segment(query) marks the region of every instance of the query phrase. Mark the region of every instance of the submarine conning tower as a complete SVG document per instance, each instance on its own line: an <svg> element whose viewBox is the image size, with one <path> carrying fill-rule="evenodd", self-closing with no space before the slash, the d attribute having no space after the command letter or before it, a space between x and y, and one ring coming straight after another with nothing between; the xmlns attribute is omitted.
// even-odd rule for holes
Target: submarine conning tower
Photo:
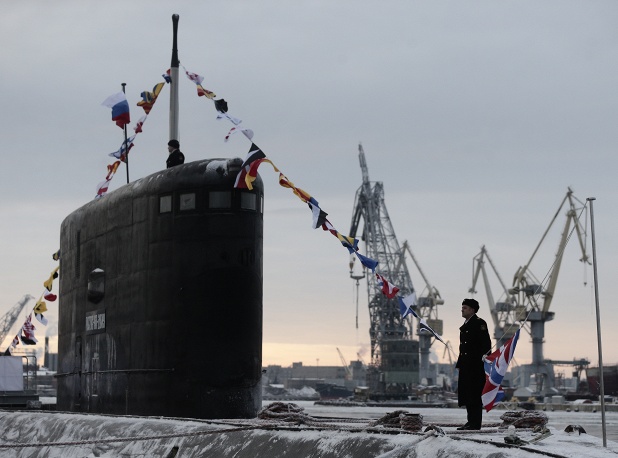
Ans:
<svg viewBox="0 0 618 458"><path fill-rule="evenodd" d="M263 183L259 177L253 184L253 190L233 188L234 182L243 160L237 158L201 160L166 169L126 185L81 207L66 217L61 226L60 245L59 355L57 408L64 411L202 418L254 418L261 407L263 244Z"/></svg>

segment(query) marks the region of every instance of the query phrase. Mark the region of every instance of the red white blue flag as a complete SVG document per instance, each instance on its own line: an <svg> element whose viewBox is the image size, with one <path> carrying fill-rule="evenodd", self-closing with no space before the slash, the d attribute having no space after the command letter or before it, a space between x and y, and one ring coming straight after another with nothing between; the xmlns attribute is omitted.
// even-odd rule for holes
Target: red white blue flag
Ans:
<svg viewBox="0 0 618 458"><path fill-rule="evenodd" d="M120 128L124 128L125 125L130 123L130 114L129 105L126 96L123 92L119 92L110 96L102 102L102 105L112 109L112 119Z"/></svg>
<svg viewBox="0 0 618 458"><path fill-rule="evenodd" d="M204 78L198 74L187 71L185 72L188 78L196 84L199 85L203 82Z"/></svg>
<svg viewBox="0 0 618 458"><path fill-rule="evenodd" d="M35 327L31 321L31 315L29 315L24 323L22 329L22 333L24 333L20 335L21 342L25 345L34 345L39 342L34 335Z"/></svg>
<svg viewBox="0 0 618 458"><path fill-rule="evenodd" d="M381 275L376 273L376 277L378 281L378 284L381 288L382 293L388 297L386 298L392 299L396 295L399 290L399 288L394 285L390 283Z"/></svg>
<svg viewBox="0 0 618 458"><path fill-rule="evenodd" d="M504 397L504 393L501 387L502 381L507 371L509 364L512 360L521 329L518 329L514 336L497 350L488 356L484 357L484 362L486 377L486 382L482 394L482 402L485 409L488 413L493 408L496 403L501 401Z"/></svg>
<svg viewBox="0 0 618 458"><path fill-rule="evenodd" d="M114 157L121 160L121 161L126 162L126 157L134 145L134 141L137 134L132 135L134 136L129 137L126 141L122 143L120 148L116 151L107 155Z"/></svg>
<svg viewBox="0 0 618 458"><path fill-rule="evenodd" d="M137 121L135 126L134 127L135 134L143 132L143 125L146 119L147 119L147 115L144 115Z"/></svg>

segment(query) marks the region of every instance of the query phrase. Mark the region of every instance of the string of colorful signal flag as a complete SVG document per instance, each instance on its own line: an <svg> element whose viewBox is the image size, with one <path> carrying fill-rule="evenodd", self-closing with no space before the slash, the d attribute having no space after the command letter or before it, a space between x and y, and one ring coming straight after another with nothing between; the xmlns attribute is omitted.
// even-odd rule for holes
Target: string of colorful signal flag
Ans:
<svg viewBox="0 0 618 458"><path fill-rule="evenodd" d="M359 253L358 240L340 233L327 218L327 214L320 206L318 201L304 190L294 185L253 141L254 134L252 130L241 126L242 120L229 113L227 102L223 99L216 99L215 93L202 87L204 77L189 71L181 65L188 79L195 83L198 97L204 97L213 101L217 114L216 120L226 119L234 125L223 138L226 143L233 134L240 132L252 142L249 150L234 183L234 188L239 188L252 190L260 165L268 162L279 175L279 183L282 187L289 188L303 203L307 204L312 214L312 228L316 229L320 227L335 236L351 255L355 254L363 266L371 270L382 293L389 299L397 298L402 319L412 315L419 321L419 332L427 332L446 345L442 338L415 312L416 296L414 291L404 297L397 294L401 290L377 271L378 262ZM501 383L513 355L519 335L519 328L513 338L491 354L484 358L486 382L482 398L483 404L488 412L504 396ZM133 129L135 134L126 140L116 152L109 154L118 161L107 166L108 172L104 181L97 186L96 198L103 197L108 190L109 185L121 162L125 162L137 135L142 132L142 128L164 85L171 82L170 70L163 74L164 82L157 83L151 91L141 92L142 99L136 105L143 107L145 114L137 122ZM130 109L125 94L121 92L108 97L102 104L112 109L112 119L121 128L130 123Z"/></svg>
<svg viewBox="0 0 618 458"><path fill-rule="evenodd" d="M118 160L107 166L107 173L104 180L97 185L95 198L100 198L106 194L112 179L122 162L126 162L129 153L133 147L136 136L143 131L143 126L158 97L166 83L172 83L169 68L162 76L164 81L154 85L152 91L144 91L139 95L142 99L136 105L142 107L145 113L136 123L133 128L134 134L127 138L116 151L108 155ZM112 120L123 130L130 122L130 107L124 91L113 94L103 101L102 105L112 109ZM195 73L190 72L183 67L187 78L196 84L198 97L203 96L214 101L218 111L217 119L227 119L236 126L243 121L228 114L225 100L214 100L216 95L202 86L203 77ZM249 129L232 127L225 138L227 142L231 135L240 131L250 140L253 136L253 132Z"/></svg>
<svg viewBox="0 0 618 458"><path fill-rule="evenodd" d="M32 314L34 313L35 317L42 325L47 326L48 321L43 314L48 311L45 301L53 302L57 300L57 295L52 292L54 280L59 277L59 265L51 273L48 279L43 282L44 289L34 307L28 315L25 321L7 349L4 354L10 355L20 342L24 345L36 345L38 341L35 336L35 332L36 328L32 322ZM51 256L57 262L60 258L60 252L58 251Z"/></svg>
<svg viewBox="0 0 618 458"><path fill-rule="evenodd" d="M303 203L307 204L312 213L312 226L315 230L320 227L335 236L351 255L356 255L362 264L372 271L383 294L389 299L397 297L402 318L412 315L419 320L419 331L430 333L443 343L442 339L427 323L425 319L418 316L414 309L416 305L416 296L414 292L404 297L396 295L401 290L377 271L378 262L359 253L358 240L352 237L345 236L338 231L327 218L327 213L323 211L317 200L304 190L294 185L253 141L254 134L252 130L241 126L242 120L230 114L225 99L216 99L215 93L203 87L204 76L191 72L182 66L187 78L196 85L197 95L213 101L217 114L217 120L226 119L234 125L223 138L226 143L234 133L240 132L252 142L249 150L234 183L234 188L254 189L252 184L257 177L259 166L268 162L279 175L279 183L282 187L289 188ZM161 82L155 85L152 91L141 92L141 100L136 104L144 109L145 114L136 124L134 128L135 134L126 140L116 152L109 154L118 160L107 167L108 171L105 180L97 186L96 199L104 196L108 189L109 185L121 162L125 161L134 143L135 138L140 132L165 83ZM102 105L112 109L112 120L121 128L130 123L130 108L124 92L120 92L107 98ZM162 75L166 83L171 83L170 69Z"/></svg>
<svg viewBox="0 0 618 458"><path fill-rule="evenodd" d="M238 127L242 121L227 114L228 107L224 99L214 100L214 94L208 91L218 113L217 119L227 118L234 125L225 138L226 142L233 133L239 130L252 142L251 146L236 178L234 187L252 189L252 184L257 177L259 166L263 163L269 163L279 175L279 184L283 187L289 188L302 202L307 204L312 213L312 226L315 230L319 227L335 236L348 251L350 255L355 254L363 265L374 273L383 294L389 299L396 297L399 303L402 319L410 315L414 316L419 322L419 332L430 332L434 337L446 345L442 339L427 323L425 319L418 316L414 309L416 305L416 295L414 291L405 297L398 296L399 288L391 283L382 275L376 271L378 262L365 256L358 252L358 240L352 237L342 235L330 222L327 218L327 213L322 210L317 200L303 190L295 186L278 168L252 140L254 135L251 130ZM513 337L498 349L483 359L486 376L486 383L482 392L482 402L486 411L490 411L498 401L504 398L504 393L501 383L512 359L520 333L519 328ZM195 73L188 77L197 84L199 96L203 78Z"/></svg>

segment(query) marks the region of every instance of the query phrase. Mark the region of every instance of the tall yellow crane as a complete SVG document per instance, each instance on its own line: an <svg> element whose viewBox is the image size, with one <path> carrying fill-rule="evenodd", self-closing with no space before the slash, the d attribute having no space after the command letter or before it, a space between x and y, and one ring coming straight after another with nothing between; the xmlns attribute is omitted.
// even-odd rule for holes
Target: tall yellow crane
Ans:
<svg viewBox="0 0 618 458"><path fill-rule="evenodd" d="M526 264L518 268L514 276L513 284L508 292L516 297L518 319L526 321L530 328L529 332L532 338L532 362L529 368L529 373L524 375L524 383L528 384L531 374L535 374L537 388L540 393L544 393L554 387L553 363L543 357L543 348L546 322L553 320L555 313L549 310L553 300L565 248L571 234L571 223L577 236L582 256L579 261L590 265L589 257L586 251L585 230L580 221L579 214L587 208L584 203L577 199L569 186L567 192L554 216ZM533 275L530 269L530 265L554 223L566 205L567 206L565 223L561 235L555 259L546 276L547 280L546 286Z"/></svg>
<svg viewBox="0 0 618 458"><path fill-rule="evenodd" d="M489 307L495 328L494 336L498 347L510 339L522 324L532 337L532 364L521 366L523 370L522 379L524 386L528 386L533 373L539 393L543 395L555 387L553 364L571 364L577 367L585 367L589 362L584 359L569 361L552 361L544 358L543 351L545 322L553 320L555 313L549 310L553 299L565 248L573 231L576 233L582 255L580 261L589 264L589 258L586 252L585 229L580 222L579 215L585 208L585 204L575 198L572 191L569 187L566 194L527 263L516 270L511 288L507 288L489 255L485 246L482 246L480 253L474 257L473 280L469 293L476 294L475 287L480 274L483 278ZM554 261L546 276L547 282L538 279L531 271L530 266L553 225L566 206L565 223L562 231ZM502 288L502 294L496 302L489 283L485 262L490 265Z"/></svg>
<svg viewBox="0 0 618 458"><path fill-rule="evenodd" d="M495 265L490 257L485 245L482 245L480 253L473 258L474 265L473 269L472 286L467 291L473 295L477 293L476 286L479 276L482 275L484 285L491 316L494 323L494 337L498 348L511 338L512 338L519 327L516 314L517 308L516 297L510 294L504 282L498 272ZM490 285L488 273L485 265L487 261L499 282L502 288L502 294L497 302L494 300L494 296Z"/></svg>

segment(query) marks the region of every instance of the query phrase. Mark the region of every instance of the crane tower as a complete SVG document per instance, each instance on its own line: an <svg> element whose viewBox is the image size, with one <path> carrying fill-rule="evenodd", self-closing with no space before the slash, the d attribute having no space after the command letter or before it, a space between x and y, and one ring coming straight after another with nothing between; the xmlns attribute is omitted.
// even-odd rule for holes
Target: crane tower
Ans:
<svg viewBox="0 0 618 458"><path fill-rule="evenodd" d="M389 299L382 293L375 276L367 275L368 303L370 319L371 362L368 374L368 383L373 393L382 393L389 396L409 393L412 384L419 383L419 341L412 339L411 320L402 318L397 298ZM350 232L350 237L355 237L359 233L366 246L367 256L379 263L377 271L400 289L400 295L405 296L415 291L405 260L405 251L411 253L406 243L400 247L384 201L384 190L382 182L370 182L363 146L359 144L359 158L362 175L362 184L356 193ZM423 335L421 339L421 347L426 347L426 352L421 351L421 368L428 365L429 349L431 338ZM417 313L423 318L422 312L429 309L420 306L423 298L418 299Z"/></svg>
<svg viewBox="0 0 618 458"><path fill-rule="evenodd" d="M586 206L574 196L572 191L569 187L567 192L544 234L526 264L518 269L514 275L513 286L507 291L516 297L517 308L524 312L517 313L521 319L527 318L526 324L529 324L533 350L532 361L524 375L524 383L529 383L530 375L534 373L538 391L542 393L550 392L554 387L554 382L553 364L563 364L563 361L552 361L544 358L543 350L546 322L553 320L555 313L549 310L553 300L565 248L569 240L571 223L576 234L582 255L579 261L586 264L590 263L586 249L585 234L585 228L581 225L578 214ZM530 265L553 224L561 212L566 203L567 205L566 217L554 261L547 274L547 283L538 280L531 272ZM581 364L586 363L582 359Z"/></svg>

